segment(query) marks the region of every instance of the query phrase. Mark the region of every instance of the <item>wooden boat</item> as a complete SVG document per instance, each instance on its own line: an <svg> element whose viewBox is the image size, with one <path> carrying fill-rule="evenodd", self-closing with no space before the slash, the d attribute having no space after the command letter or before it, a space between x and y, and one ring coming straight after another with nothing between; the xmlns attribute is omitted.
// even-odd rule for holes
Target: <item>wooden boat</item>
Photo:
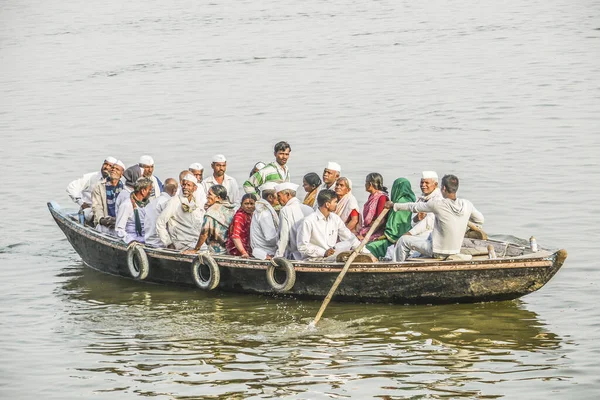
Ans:
<svg viewBox="0 0 600 400"><path fill-rule="evenodd" d="M464 239L462 253L471 254L472 260L444 260L417 258L401 263L391 262L354 262L334 296L335 301L377 302L408 304L432 304L491 301L515 299L540 289L553 277L563 264L567 256L566 250L552 250L542 249L533 253L530 247L496 240ZM140 245L129 246L121 241L78 223L76 213L63 210L55 202L48 202L49 211L58 225L86 265L102 272L162 284L198 286L203 289L256 294L283 294L301 298L324 299L343 266L343 262L312 262L277 259L276 262L242 258L226 255L185 255L175 250L151 248ZM498 258L488 258L488 245L492 245Z"/></svg>

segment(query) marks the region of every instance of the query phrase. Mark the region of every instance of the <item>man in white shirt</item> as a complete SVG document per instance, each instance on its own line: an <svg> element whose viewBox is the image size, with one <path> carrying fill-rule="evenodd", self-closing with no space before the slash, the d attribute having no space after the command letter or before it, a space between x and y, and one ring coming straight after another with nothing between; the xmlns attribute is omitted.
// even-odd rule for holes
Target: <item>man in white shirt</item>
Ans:
<svg viewBox="0 0 600 400"><path fill-rule="evenodd" d="M207 196L201 183L203 178L203 168L202 164L198 163L192 163L188 169L180 172L179 177L179 182L180 184L175 195L178 196L182 194L183 178L186 175L190 173L197 179L198 185L198 190L194 191L195 202L199 207L204 208L207 201Z"/></svg>
<svg viewBox="0 0 600 400"><path fill-rule="evenodd" d="M163 186L162 182L157 177L153 175L154 169L154 161L152 157L148 155L141 156L138 164L142 172L142 176L148 178L152 180L153 185L150 197L150 200L159 196L162 190Z"/></svg>
<svg viewBox="0 0 600 400"><path fill-rule="evenodd" d="M297 247L297 230L302 220L308 215L313 214L313 209L310 207L301 203L296 197L296 191L299 186L289 182L278 184L275 188L279 204L282 206L279 217L279 235L275 257L284 257L288 259L301 259L301 255Z"/></svg>
<svg viewBox="0 0 600 400"><path fill-rule="evenodd" d="M341 171L341 167L338 163L330 161L324 169L322 177L322 184L317 188L317 192L316 196L318 197L319 192L326 189L330 190L335 191L335 186L337 181L340 177ZM316 211L319 207L316 200L312 208Z"/></svg>
<svg viewBox="0 0 600 400"><path fill-rule="evenodd" d="M173 178L169 178L164 181L163 191L158 198L152 199L145 208L144 229L144 234L145 244L152 247L160 248L165 247L158 235L156 229L156 224L158 217L162 212L171 198L176 195L178 187L178 182Z"/></svg>
<svg viewBox="0 0 600 400"><path fill-rule="evenodd" d="M279 204L277 198L275 190L277 184L273 182L267 182L260 188L262 199L258 200L255 205L255 210L252 217L250 231L250 240L253 257L263 260L272 258L277 249L277 244L279 224L279 217L274 208Z"/></svg>
<svg viewBox="0 0 600 400"><path fill-rule="evenodd" d="M359 247L360 242L356 237L346 226L339 216L335 212L337 204L337 196L335 192L328 189L323 189L317 197L317 201L319 208L312 214L303 219L299 228L297 240L298 249L302 256L302 259L325 259L328 261L335 261L337 253Z"/></svg>
<svg viewBox="0 0 600 400"><path fill-rule="evenodd" d="M473 205L470 201L457 198L456 192L459 186L459 179L453 175L446 175L442 178L441 191L443 198L434 201L422 202L397 203L387 202L386 208L393 207L395 211L404 210L409 210L413 212L420 212L435 213L434 230L428 235L413 236L404 234L397 243L395 253L395 261L404 262L412 249L424 256L445 259L452 255L459 254L463 241L468 222L472 221L476 224L483 224L485 218Z"/></svg>
<svg viewBox="0 0 600 400"><path fill-rule="evenodd" d="M67 193L73 201L80 206L84 213L86 221L91 222L93 218L92 205L92 193L95 187L101 180L109 177L113 166L118 161L114 157L109 156L104 161L99 171L88 173L84 175L80 178L70 182L66 189Z"/></svg>
<svg viewBox="0 0 600 400"><path fill-rule="evenodd" d="M227 165L227 161L225 156L221 154L216 154L212 159L211 167L213 170L213 174L202 182L205 194L208 194L208 190L213 186L218 184L223 186L226 188L229 199L230 202L239 206L241 198L240 191L237 181L232 177L226 174Z"/></svg>
<svg viewBox="0 0 600 400"><path fill-rule="evenodd" d="M157 234L164 245L168 248L180 250L194 249L199 237L201 231L205 210L196 203L194 194L196 190L201 190L198 186L197 180L191 173L186 175L182 179L182 194L171 198L157 220L156 225Z"/></svg>
<svg viewBox="0 0 600 400"><path fill-rule="evenodd" d="M134 187L134 191L131 193L129 201L123 202L117 213L115 228L116 235L126 243L130 243L134 241L144 244L144 224L145 210L152 187L152 180L148 178L142 177L135 182Z"/></svg>
<svg viewBox="0 0 600 400"><path fill-rule="evenodd" d="M440 190L438 187L438 174L434 171L423 171L421 180L420 181L420 188L423 194L417 200L417 202L422 202L435 201L443 198ZM405 234L414 236L421 235L428 235L433 229L435 218L435 213L416 213L413 218L413 227Z"/></svg>

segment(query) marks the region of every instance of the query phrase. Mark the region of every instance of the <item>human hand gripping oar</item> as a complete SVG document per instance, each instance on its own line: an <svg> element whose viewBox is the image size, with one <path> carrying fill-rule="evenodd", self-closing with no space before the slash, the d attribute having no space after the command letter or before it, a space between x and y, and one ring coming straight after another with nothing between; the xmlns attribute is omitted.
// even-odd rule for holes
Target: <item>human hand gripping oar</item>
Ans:
<svg viewBox="0 0 600 400"><path fill-rule="evenodd" d="M334 283L331 288L315 318L310 324L312 326L316 326L335 292L337 288L343 279L352 262L360 252L369 240L374 231L375 231L389 210L390 209L385 208L374 222L369 230L360 244L352 253L348 258L342 270Z"/></svg>

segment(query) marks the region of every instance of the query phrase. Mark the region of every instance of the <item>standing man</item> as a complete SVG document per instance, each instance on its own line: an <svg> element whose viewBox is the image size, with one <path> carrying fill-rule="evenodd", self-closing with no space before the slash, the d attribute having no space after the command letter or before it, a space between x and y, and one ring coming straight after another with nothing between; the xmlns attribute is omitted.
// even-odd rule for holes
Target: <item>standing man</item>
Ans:
<svg viewBox="0 0 600 400"><path fill-rule="evenodd" d="M138 164L142 172L142 176L151 179L153 184L150 199L155 198L159 196L162 190L163 186L162 182L157 177L153 175L154 169L154 161L152 157L148 155L141 156Z"/></svg>
<svg viewBox="0 0 600 400"><path fill-rule="evenodd" d="M433 231L428 235L415 236L407 235L401 236L396 246L394 261L404 262L412 249L424 256L445 259L449 256L460 253L461 248L469 219L476 224L483 224L485 217L475 208L471 202L465 199L459 199L456 194L459 186L459 179L454 175L445 175L442 179L441 193L443 198L435 201L421 202L393 203L389 200L386 204L386 208L393 207L395 211L404 210L409 210L414 213L419 212L433 213L435 217Z"/></svg>
<svg viewBox="0 0 600 400"><path fill-rule="evenodd" d="M272 181L277 183L290 182L290 176L288 167L286 165L290 155L291 149L290 145L284 141L280 141L274 147L274 151L275 161L268 164L266 166L255 173L243 184L244 191L247 193L257 193L260 186L267 182Z"/></svg>
<svg viewBox="0 0 600 400"><path fill-rule="evenodd" d="M194 194L196 190L199 190L197 180L190 172L181 179L182 194L179 196L175 196L168 201L165 208L157 219L156 226L156 230L159 237L162 242L167 248L181 250L194 249L201 231L205 210L196 203Z"/></svg>
<svg viewBox="0 0 600 400"><path fill-rule="evenodd" d="M109 178L113 165L118 161L113 157L109 156L104 161L99 171L88 173L82 177L73 181L67 186L66 190L71 199L84 211L85 220L89 222L93 221L92 202L92 193L97 184L104 179Z"/></svg>
<svg viewBox="0 0 600 400"><path fill-rule="evenodd" d="M144 227L144 237L146 245L159 248L165 247L158 235L156 229L156 224L158 217L162 212L171 198L176 195L178 188L178 182L173 178L169 178L164 181L163 191L158 198L152 199L145 208Z"/></svg>
<svg viewBox="0 0 600 400"><path fill-rule="evenodd" d="M121 179L126 166L118 159L111 169L109 178L103 179L94 189L92 196L92 200L93 220L97 230L114 236L114 230L116 219L116 199L123 189L123 183Z"/></svg>
<svg viewBox="0 0 600 400"><path fill-rule="evenodd" d="M227 165L227 161L225 156L221 154L216 154L212 159L211 167L213 170L213 174L205 180L202 183L205 194L208 194L208 190L213 186L218 184L223 186L226 188L230 202L239 206L241 198L240 191L237 181L232 177L226 174Z"/></svg>
<svg viewBox="0 0 600 400"><path fill-rule="evenodd" d="M128 201L123 202L117 213L115 228L116 235L126 243L128 244L134 241L144 244L144 224L145 210L152 187L152 180L143 177L137 180L134 185L134 191L132 192Z"/></svg>
<svg viewBox="0 0 600 400"><path fill-rule="evenodd" d="M277 185L275 188L279 204L282 206L279 217L279 237L277 245L276 257L284 257L290 259L301 259L301 255L297 246L297 231L302 220L308 215L313 214L313 209L301 203L296 197L296 191L299 186L290 182L286 182Z"/></svg>
<svg viewBox="0 0 600 400"><path fill-rule="evenodd" d="M250 240L253 257L263 260L272 258L277 249L277 244L279 225L279 217L274 208L279 204L275 190L277 184L273 182L267 182L260 188L262 199L258 200L255 205L255 210L252 217L250 231Z"/></svg>
<svg viewBox="0 0 600 400"><path fill-rule="evenodd" d="M352 232L348 229L343 221L335 212L338 201L336 193L328 189L323 189L317 197L318 210L306 217L301 223L298 233L298 250L301 254L303 259L320 259L324 258L328 261L335 261L335 256L342 251L350 250L359 246L360 242Z"/></svg>
<svg viewBox="0 0 600 400"><path fill-rule="evenodd" d="M335 186L337 181L340 177L341 171L341 167L338 163L330 161L324 169L322 177L323 182L317 189L316 197L321 190L330 190L335 191ZM318 203L316 200L312 208L316 211L319 207Z"/></svg>
<svg viewBox="0 0 600 400"><path fill-rule="evenodd" d="M423 171L421 180L420 181L420 188L422 192L422 196L417 199L417 203L422 202L436 201L443 198L442 194L438 186L438 174L434 171ZM422 213L414 214L413 221L414 225L405 235L428 235L433 229L435 219L435 215L432 213Z"/></svg>

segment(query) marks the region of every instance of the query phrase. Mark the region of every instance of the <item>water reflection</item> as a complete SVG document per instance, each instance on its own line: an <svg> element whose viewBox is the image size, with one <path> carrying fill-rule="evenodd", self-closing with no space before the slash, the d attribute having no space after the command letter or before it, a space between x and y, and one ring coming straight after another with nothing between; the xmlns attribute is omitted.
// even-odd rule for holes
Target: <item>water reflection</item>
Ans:
<svg viewBox="0 0 600 400"><path fill-rule="evenodd" d="M518 301L471 305L413 306L332 303L317 330L308 329L308 324L320 306L319 302L202 292L190 289L144 284L101 274L81 266L74 266L63 271L64 282L57 290L57 295L71 306L64 323L66 331L82 336L87 360L77 367L77 374L105 387L99 390L130 392L151 395L223 397L278 397L321 398L353 396L364 398L378 396L392 398L402 396L455 397L492 396L501 395L502 383L517 380L541 381L566 378L555 376L560 360L561 339L547 329L534 312L529 311Z"/></svg>

